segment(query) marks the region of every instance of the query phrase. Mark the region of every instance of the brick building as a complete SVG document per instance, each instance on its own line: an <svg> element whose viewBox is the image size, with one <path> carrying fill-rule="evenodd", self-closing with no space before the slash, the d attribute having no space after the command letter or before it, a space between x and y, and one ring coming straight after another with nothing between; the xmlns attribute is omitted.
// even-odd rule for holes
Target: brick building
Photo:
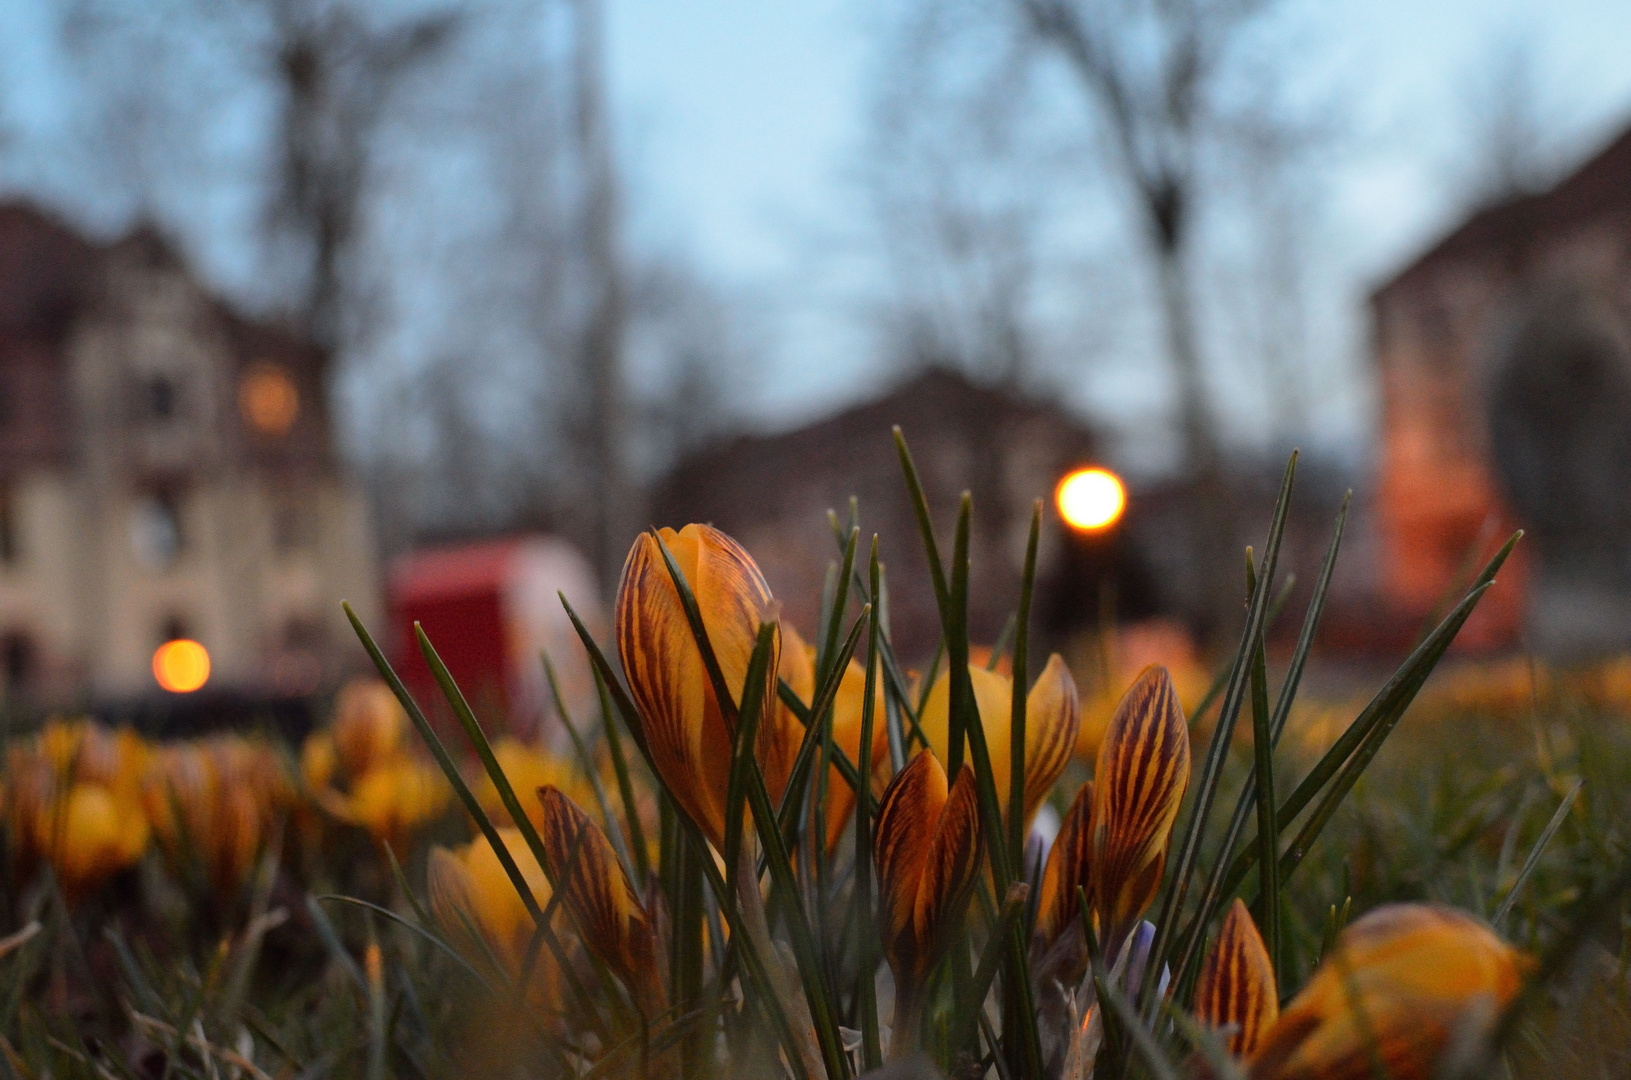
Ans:
<svg viewBox="0 0 1631 1080"><path fill-rule="evenodd" d="M1501 645L1522 638L1545 653L1567 656L1631 647L1631 334L1631 136L1629 130L1548 191L1507 201L1476 213L1375 292L1372 298L1374 344L1382 395L1382 436L1378 504L1383 553L1380 584L1398 612L1425 614L1436 606L1482 533L1490 542L1516 525L1529 530L1519 563L1492 592L1466 633L1474 644Z"/></svg>
<svg viewBox="0 0 1631 1080"><path fill-rule="evenodd" d="M946 370L930 369L868 402L788 433L740 438L687 459L655 487L650 503L654 522L676 527L690 521L711 522L737 538L755 556L786 615L808 636L815 628L825 572L838 550L826 514L831 508L847 521L850 496L858 498L863 549L876 531L888 579L892 634L904 657L925 658L938 640L939 625L921 542L890 431L900 424L913 451L931 507L943 556L949 559L960 491L972 492L970 620L974 641L994 641L1017 601L1033 498L1045 499L1044 527L1039 547L1037 616L1043 630L1095 619L1100 572L1128 579L1122 529L1094 541L1105 550L1084 550L1059 521L1052 500L1055 485L1070 468L1098 460L1094 433L1054 404L971 382ZM1138 582L1130 580L1122 588L1124 613L1139 614Z"/></svg>
<svg viewBox="0 0 1631 1080"><path fill-rule="evenodd" d="M202 287L158 234L143 228L110 245L96 244L28 205L0 204L0 670L8 702L55 708L152 692L151 659L157 644L182 635L200 640L212 654L212 684L268 696L309 692L332 678L336 644L349 634L336 602L347 596L371 619L379 616L378 587L370 526L361 494L340 472L332 443L322 355L276 327L242 318Z"/></svg>

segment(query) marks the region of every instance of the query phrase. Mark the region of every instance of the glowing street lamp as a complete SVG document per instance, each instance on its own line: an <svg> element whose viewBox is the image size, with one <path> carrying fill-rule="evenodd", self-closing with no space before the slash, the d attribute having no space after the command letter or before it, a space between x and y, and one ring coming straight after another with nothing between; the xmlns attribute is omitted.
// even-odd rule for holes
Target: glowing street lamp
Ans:
<svg viewBox="0 0 1631 1080"><path fill-rule="evenodd" d="M152 668L156 680L164 690L174 693L189 693L200 688L207 682L210 672L210 659L207 650L198 642L187 639L175 639L160 646L153 656Z"/></svg>
<svg viewBox="0 0 1631 1080"><path fill-rule="evenodd" d="M1056 504L1062 519L1074 529L1084 532L1099 532L1115 524L1121 517L1126 505L1126 492L1120 479L1110 471L1097 467L1074 469L1062 479L1056 488Z"/></svg>

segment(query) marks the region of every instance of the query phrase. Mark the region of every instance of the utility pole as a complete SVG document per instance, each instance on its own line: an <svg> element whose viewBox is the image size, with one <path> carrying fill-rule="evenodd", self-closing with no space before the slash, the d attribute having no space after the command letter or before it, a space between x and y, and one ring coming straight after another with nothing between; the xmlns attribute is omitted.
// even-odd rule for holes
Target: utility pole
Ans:
<svg viewBox="0 0 1631 1080"><path fill-rule="evenodd" d="M604 583L610 588L621 569L621 554L632 539L633 494L626 469L625 449L624 336L627 301L619 244L621 201L605 89L603 0L573 0L575 23L573 62L577 137L581 172L581 227L590 299L581 339L580 356L588 393L585 439L589 464L588 507L592 516L591 557Z"/></svg>

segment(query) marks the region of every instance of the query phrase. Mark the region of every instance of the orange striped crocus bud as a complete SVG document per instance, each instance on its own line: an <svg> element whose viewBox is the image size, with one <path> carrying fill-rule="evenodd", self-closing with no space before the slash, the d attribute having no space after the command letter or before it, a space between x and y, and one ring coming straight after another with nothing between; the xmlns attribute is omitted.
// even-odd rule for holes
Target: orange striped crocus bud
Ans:
<svg viewBox="0 0 1631 1080"><path fill-rule="evenodd" d="M1090 782L1082 786L1063 819L1048 855L1040 885L1034 940L1038 955L1044 955L1062 935L1079 925L1080 917L1077 891L1079 886L1092 904L1092 821L1094 806L1094 785ZM1078 970L1074 978L1081 978Z"/></svg>
<svg viewBox="0 0 1631 1080"><path fill-rule="evenodd" d="M1097 758L1093 823L1093 892L1102 946L1111 960L1159 890L1174 823L1190 776L1189 732L1171 680L1164 668L1153 665L1145 669L1124 696L1109 724Z"/></svg>
<svg viewBox="0 0 1631 1080"><path fill-rule="evenodd" d="M1251 1080L1363 1080L1383 1073L1392 1080L1429 1080L1438 1075L1439 1059L1450 1041L1489 1032L1501 1012L1517 994L1532 962L1475 918L1449 908L1425 904L1397 904L1376 909L1347 928L1320 967L1263 1038L1251 1059Z"/></svg>
<svg viewBox="0 0 1631 1080"><path fill-rule="evenodd" d="M1195 992L1194 1007L1197 1018L1208 1027L1232 1029L1227 1042L1228 1053L1237 1058L1247 1058L1279 1017L1277 984L1270 957L1246 905L1237 897L1225 919L1216 942L1204 961Z"/></svg>
<svg viewBox="0 0 1631 1080"><path fill-rule="evenodd" d="M545 785L536 792L543 811L540 832L549 868L585 946L623 982L648 1018L654 1018L665 1006L655 927L603 830L579 807L553 785Z"/></svg>
<svg viewBox="0 0 1631 1080"><path fill-rule="evenodd" d="M897 774L882 796L874 829L874 857L878 875L882 947L895 978L896 1002L890 1057L899 1058L915 1047L924 983L945 949L974 886L982 852L982 838L972 769L962 769L956 782L949 786L944 770L931 752L924 750Z"/></svg>
<svg viewBox="0 0 1631 1080"><path fill-rule="evenodd" d="M737 542L711 526L691 524L678 531L666 528L639 536L627 556L615 607L614 620L618 651L652 759L666 790L717 847L724 848L725 810L735 732L719 702L677 590L658 546L658 536L668 546L697 602L705 632L727 687L736 696L742 692L761 622L771 616L772 596L755 562ZM767 679L756 750L773 804L783 792L770 782L791 738L795 752L803 730L778 707L775 677ZM778 657L772 656L771 672L779 670Z"/></svg>
<svg viewBox="0 0 1631 1080"><path fill-rule="evenodd" d="M1076 684L1062 659L1055 653L1027 694L1024 770L1025 793L1024 820L1027 826L1070 760L1075 745L1079 720L1079 705ZM987 670L983 665L971 665L969 671L981 725L987 744L998 802L1006 821L1011 788L1012 680L1000 672ZM919 723L934 752L944 761L949 750L949 672L941 675L929 692ZM964 761L970 761L965 743Z"/></svg>

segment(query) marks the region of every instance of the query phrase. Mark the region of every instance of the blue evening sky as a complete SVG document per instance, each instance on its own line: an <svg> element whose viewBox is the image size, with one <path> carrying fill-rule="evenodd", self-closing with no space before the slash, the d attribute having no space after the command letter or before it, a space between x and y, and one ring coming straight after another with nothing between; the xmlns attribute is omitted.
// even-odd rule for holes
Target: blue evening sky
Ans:
<svg viewBox="0 0 1631 1080"><path fill-rule="evenodd" d="M609 0L612 74L623 133L641 195L654 199L659 227L689 246L704 266L726 283L754 290L798 280L812 235L841 227L859 200L845 177L861 144L868 82L875 60L868 5L854 0ZM1626 0L1369 0L1297 8L1360 134L1333 169L1331 277L1351 294L1348 348L1356 354L1364 342L1358 311L1365 289L1452 223L1456 154L1465 144L1469 88L1505 42L1531 40L1538 84L1565 127L1568 146L1587 151L1631 119L1631 6ZM868 391L871 357L837 315L783 313L792 332L776 335L774 363L757 385L758 413L765 423L787 423ZM1363 426L1351 412L1336 423Z"/></svg>

